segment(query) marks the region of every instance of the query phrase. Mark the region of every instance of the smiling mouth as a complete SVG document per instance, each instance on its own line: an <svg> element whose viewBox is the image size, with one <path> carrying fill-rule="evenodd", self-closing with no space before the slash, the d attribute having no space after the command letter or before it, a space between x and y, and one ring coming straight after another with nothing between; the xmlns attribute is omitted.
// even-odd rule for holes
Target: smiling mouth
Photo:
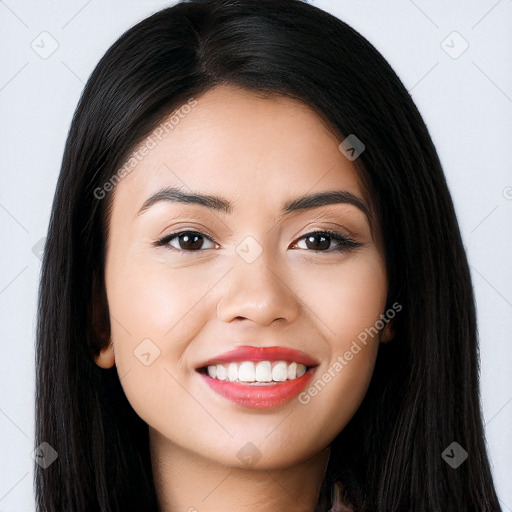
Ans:
<svg viewBox="0 0 512 512"><path fill-rule="evenodd" d="M285 361L249 361L245 361L213 364L199 368L197 371L215 380L226 381L241 384L247 384L257 386L263 386L276 385L283 382L296 380L302 376L311 368L301 363Z"/></svg>
<svg viewBox="0 0 512 512"><path fill-rule="evenodd" d="M208 388L218 395L239 406L261 409L275 407L290 401L299 394L312 379L319 364L314 358L301 351L281 346L240 346L202 362L196 371Z"/></svg>

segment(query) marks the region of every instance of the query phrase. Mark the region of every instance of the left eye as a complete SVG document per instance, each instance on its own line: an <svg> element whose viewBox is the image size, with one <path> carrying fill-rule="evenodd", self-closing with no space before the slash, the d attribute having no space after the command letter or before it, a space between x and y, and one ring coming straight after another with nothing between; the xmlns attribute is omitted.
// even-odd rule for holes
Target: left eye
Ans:
<svg viewBox="0 0 512 512"><path fill-rule="evenodd" d="M306 248L314 251L327 252L331 251L338 252L346 251L355 248L359 247L363 244L357 242L350 238L339 233L331 231L318 231L309 233L299 239L300 240L305 240ZM338 245L331 247L331 242L336 241ZM298 242L294 244L298 247ZM300 247L298 248L302 249L305 247Z"/></svg>

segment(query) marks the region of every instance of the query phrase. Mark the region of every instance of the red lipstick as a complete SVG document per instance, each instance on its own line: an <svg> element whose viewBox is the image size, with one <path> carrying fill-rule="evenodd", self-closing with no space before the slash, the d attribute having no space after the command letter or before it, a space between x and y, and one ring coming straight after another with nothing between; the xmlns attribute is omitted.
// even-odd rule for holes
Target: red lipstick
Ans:
<svg viewBox="0 0 512 512"><path fill-rule="evenodd" d="M210 377L207 373L198 372L206 383L213 391L239 405L252 408L265 408L277 406L290 400L299 394L311 380L318 364L315 360L300 351L283 347L262 347L242 346L206 361L199 367L203 369L210 365L223 364L244 361L258 362L263 361L282 361L303 364L307 368L304 374L293 379L277 382L258 382L252 383L234 382Z"/></svg>

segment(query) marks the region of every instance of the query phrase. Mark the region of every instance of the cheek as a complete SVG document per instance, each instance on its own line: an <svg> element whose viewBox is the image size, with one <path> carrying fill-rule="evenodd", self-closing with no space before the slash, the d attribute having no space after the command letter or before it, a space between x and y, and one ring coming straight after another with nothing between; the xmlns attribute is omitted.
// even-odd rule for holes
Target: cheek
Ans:
<svg viewBox="0 0 512 512"><path fill-rule="evenodd" d="M182 380L188 368L180 363L188 345L203 328L206 321L204 298L218 279L217 274L207 276L191 269L172 270L163 264L132 256L124 258L111 257L108 261L106 272L106 283L111 325L111 334L115 352L116 367L125 393L133 408L146 420L145 411L159 412L164 405L156 399L164 395L179 401L183 390L172 377ZM175 373L178 364L181 375Z"/></svg>
<svg viewBox="0 0 512 512"><path fill-rule="evenodd" d="M113 261L107 268L106 279L109 308L112 319L112 330L119 334L117 340L119 346L136 344L146 338L150 338L162 349L169 340L181 339L180 335L185 330L190 338L192 333L184 329L192 316L198 325L203 320L197 317L200 308L196 307L216 281L216 275L206 275L192 269L173 269L163 263L135 257L127 257L125 263ZM114 344L117 339L113 336ZM173 344L177 349L179 345Z"/></svg>
<svg viewBox="0 0 512 512"><path fill-rule="evenodd" d="M354 255L339 265L326 265L320 266L308 273L303 271L304 277L299 278L300 288L300 296L304 298L308 308L316 314L319 320L318 325L323 326L331 347L337 350L343 350L347 342L356 337L367 328L374 325L384 311L387 294L387 283L386 274L380 258L376 250L359 255Z"/></svg>
<svg viewBox="0 0 512 512"><path fill-rule="evenodd" d="M314 277L315 286L312 292L308 294L308 304L320 320L318 324L326 334L327 344L325 362L318 368L314 379L299 397L299 402L311 411L311 422L320 429L327 424L326 435L334 437L349 421L358 408L364 397L372 376L378 349L382 325L381 316L384 312L387 295L387 281L384 266L376 251L359 258L354 258L342 265L334 272L326 267L316 271Z"/></svg>

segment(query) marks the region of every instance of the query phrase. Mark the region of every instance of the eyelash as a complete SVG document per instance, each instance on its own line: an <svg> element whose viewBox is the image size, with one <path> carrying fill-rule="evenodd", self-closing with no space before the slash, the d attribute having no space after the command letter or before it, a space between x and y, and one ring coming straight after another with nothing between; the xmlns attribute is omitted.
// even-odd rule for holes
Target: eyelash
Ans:
<svg viewBox="0 0 512 512"><path fill-rule="evenodd" d="M306 238L312 235L326 235L340 243L341 244L332 249L323 250L301 249L308 252L323 253L343 253L360 247L365 244L357 242L351 238L334 231L328 230L319 230L317 231L313 231L302 236L298 241ZM154 245L158 247L164 246L169 250L175 252L180 252L184 253L189 252L200 252L205 249L194 250L178 249L169 245L170 241L182 234L186 234L199 235L207 239L213 243L217 243L212 238L200 232L191 230L182 230L170 234L156 241Z"/></svg>

